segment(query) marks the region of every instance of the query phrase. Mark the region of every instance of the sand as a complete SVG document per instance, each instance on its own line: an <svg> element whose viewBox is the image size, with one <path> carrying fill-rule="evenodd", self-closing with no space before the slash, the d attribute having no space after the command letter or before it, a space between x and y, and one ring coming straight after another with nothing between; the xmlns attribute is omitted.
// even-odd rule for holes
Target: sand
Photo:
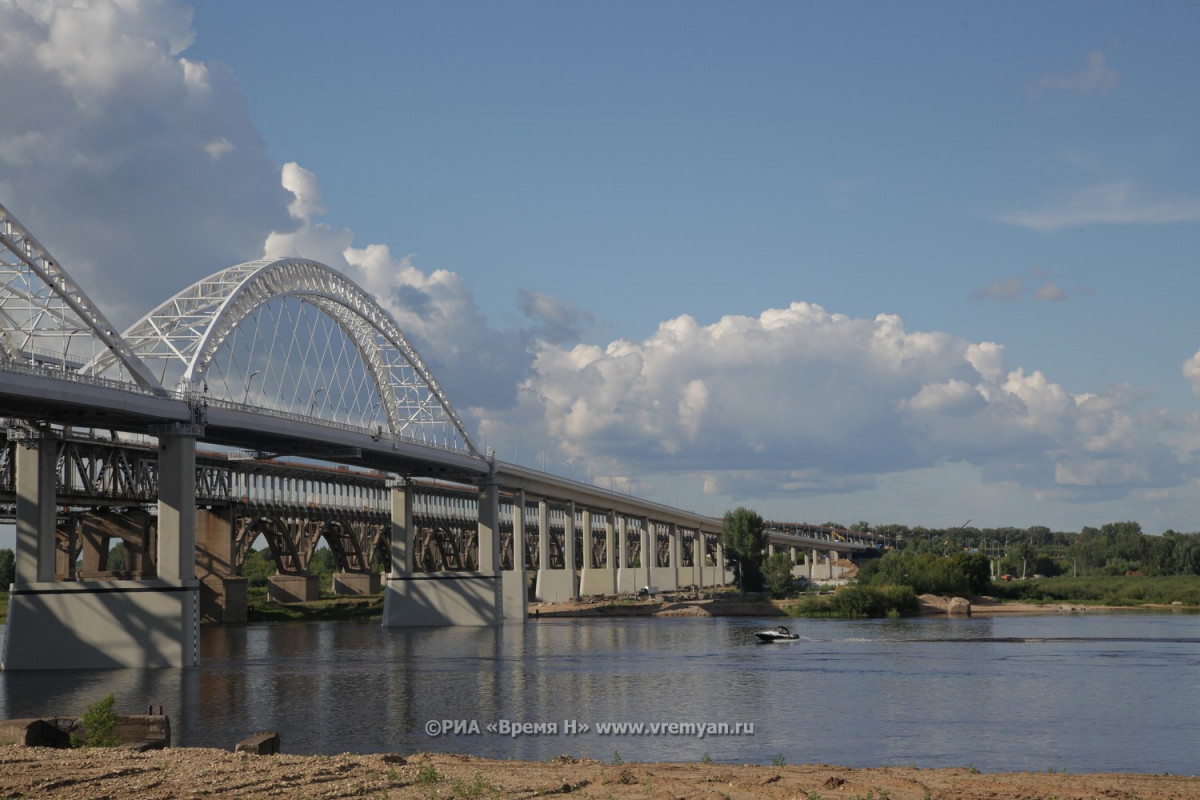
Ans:
<svg viewBox="0 0 1200 800"><path fill-rule="evenodd" d="M140 753L119 749L58 750L4 745L0 750L0 797L18 797L127 800L165 798L526 798L561 795L602 799L729 798L805 799L857 798L993 800L997 798L1125 798L1132 799L1200 798L1200 778L1163 775L1036 773L986 774L967 767L952 769L918 769L910 767L859 769L824 765L620 764L564 756L549 762L500 761L444 754L300 756L288 755L256 756L209 749L178 748Z"/></svg>

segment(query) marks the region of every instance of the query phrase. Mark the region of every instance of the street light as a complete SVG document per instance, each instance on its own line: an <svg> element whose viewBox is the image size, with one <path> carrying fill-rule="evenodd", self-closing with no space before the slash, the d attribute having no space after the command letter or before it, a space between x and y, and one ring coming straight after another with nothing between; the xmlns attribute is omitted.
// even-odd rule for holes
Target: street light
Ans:
<svg viewBox="0 0 1200 800"><path fill-rule="evenodd" d="M310 408L308 414L309 417L312 417L315 406L317 395L325 391L325 387L319 387L314 390L311 397Z"/></svg>
<svg viewBox="0 0 1200 800"><path fill-rule="evenodd" d="M261 373L261 370L255 370L249 376L245 384L245 389L243 401L243 405L248 404L248 395L253 379Z"/></svg>

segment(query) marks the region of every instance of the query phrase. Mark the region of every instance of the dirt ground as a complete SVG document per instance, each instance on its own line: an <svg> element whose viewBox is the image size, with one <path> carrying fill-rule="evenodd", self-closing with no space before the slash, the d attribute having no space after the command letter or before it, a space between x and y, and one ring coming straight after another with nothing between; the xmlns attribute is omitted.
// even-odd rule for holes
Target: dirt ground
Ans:
<svg viewBox="0 0 1200 800"><path fill-rule="evenodd" d="M254 756L217 750L179 748L141 753L118 749L58 750L3 745L0 749L0 797L141 800L173 798L524 798L561 795L602 800L632 798L642 800L748 798L823 800L842 798L908 800L1025 798L1163 800L1170 798L1200 798L1200 778L1160 775L1036 773L983 774L972 769L919 769L908 767L857 769L826 765L612 764L562 757L549 762L496 761L446 754L301 756Z"/></svg>

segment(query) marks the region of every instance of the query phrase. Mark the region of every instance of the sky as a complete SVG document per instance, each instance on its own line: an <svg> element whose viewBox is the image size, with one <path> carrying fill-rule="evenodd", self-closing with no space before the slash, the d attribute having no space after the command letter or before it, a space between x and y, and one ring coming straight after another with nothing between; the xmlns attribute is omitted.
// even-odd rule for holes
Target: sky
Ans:
<svg viewBox="0 0 1200 800"><path fill-rule="evenodd" d="M697 2L514 3L269 0L39 2L0 0L0 196L121 329L192 281L236 263L266 256L312 258L344 272L393 312L482 446L510 460L715 515L742 504L773 520L953 527L1047 526L1058 531L1134 519L1148 532L1200 530L1200 330L1192 310L1200 291L1200 96L1191 84L1200 72L1200 6L1193 3Z"/></svg>

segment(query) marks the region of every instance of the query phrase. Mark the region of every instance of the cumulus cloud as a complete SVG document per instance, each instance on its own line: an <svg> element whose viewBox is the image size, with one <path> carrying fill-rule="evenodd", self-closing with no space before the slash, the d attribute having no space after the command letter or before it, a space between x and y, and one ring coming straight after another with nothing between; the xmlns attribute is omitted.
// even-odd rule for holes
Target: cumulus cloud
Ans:
<svg viewBox="0 0 1200 800"><path fill-rule="evenodd" d="M1039 372L1005 368L1003 346L990 342L973 343L944 333L908 331L898 316L853 319L800 302L753 317L729 316L706 326L685 315L665 322L645 341L616 340L607 345L539 346L531 377L521 385L521 405L528 418L540 418L570 458L607 459L635 473L667 468L703 475L709 492L755 491L756 496L857 490L873 485L884 474L957 462L981 466L990 480L1066 492L1177 481L1186 470L1182 455L1161 444L1154 415L1139 410L1146 397L1124 387L1103 395L1074 395Z"/></svg>
<svg viewBox="0 0 1200 800"><path fill-rule="evenodd" d="M1107 65L1105 52L1098 49L1089 53L1083 66L1070 73L1050 73L1043 76L1030 85L1029 90L1031 97L1051 92L1066 91L1083 94L1097 93L1104 94L1115 90L1119 82L1119 73Z"/></svg>
<svg viewBox="0 0 1200 800"><path fill-rule="evenodd" d="M502 331L491 326L460 275L440 268L426 272L416 265L413 255L394 256L389 246L378 242L355 248L352 230L337 229L315 218L324 211L318 177L294 162L283 165L280 181L293 198L287 207L294 224L268 235L262 252L265 258L301 257L316 260L341 271L375 297L378 302L392 314L406 336L428 364L458 411L476 419L485 408L493 415L503 415L516 403L518 383L527 377L533 362L533 342L577 342L581 323L590 323L591 315L572 304L541 293L521 291L519 306L532 322L528 328ZM535 420L522 420L520 424L538 427ZM483 431L496 436L495 425Z"/></svg>
<svg viewBox="0 0 1200 800"><path fill-rule="evenodd" d="M6 206L50 249L114 322L123 327L191 281L256 254L267 232L287 223L286 199L263 141L249 119L241 92L228 70L181 57L193 40L190 6L176 0L99 0L87 3L17 1L0 3L0 74L4 75L5 114L0 115L0 193Z"/></svg>

